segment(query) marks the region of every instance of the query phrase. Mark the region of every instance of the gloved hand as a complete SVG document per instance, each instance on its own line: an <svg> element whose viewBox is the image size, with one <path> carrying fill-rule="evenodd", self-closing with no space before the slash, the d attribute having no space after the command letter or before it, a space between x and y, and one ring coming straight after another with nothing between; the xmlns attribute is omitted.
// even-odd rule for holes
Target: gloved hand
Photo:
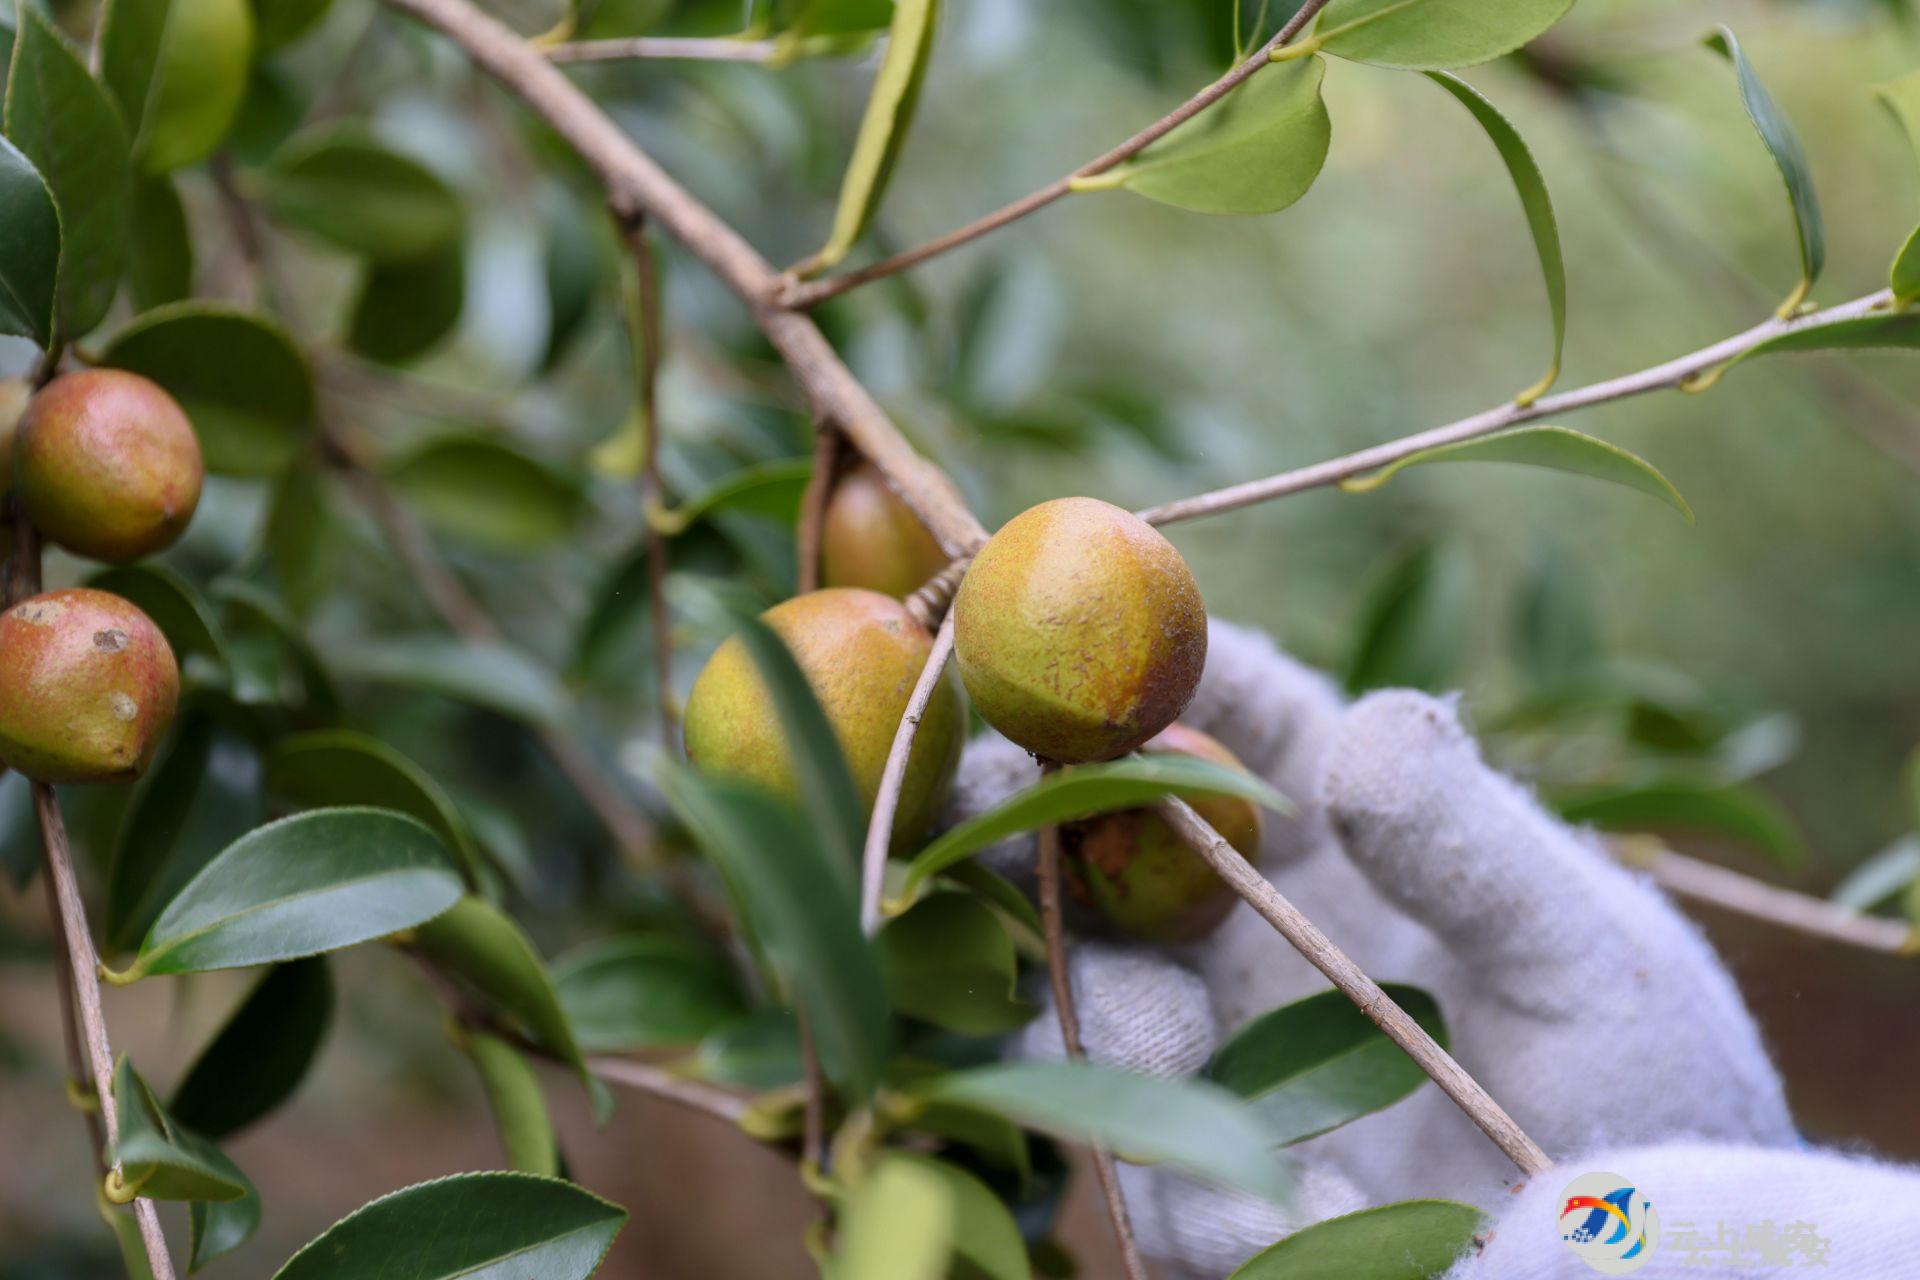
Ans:
<svg viewBox="0 0 1920 1280"><path fill-rule="evenodd" d="M1377 692L1346 708L1329 681L1283 655L1260 633L1214 623L1206 677L1183 722L1212 735L1301 806L1296 818L1268 820L1261 870L1375 980L1411 982L1433 993L1448 1021L1454 1054L1560 1166L1522 1192L1519 1171L1430 1083L1392 1107L1290 1148L1300 1188L1291 1212L1157 1168L1120 1167L1142 1249L1179 1277L1222 1277L1252 1254L1312 1222L1387 1201L1434 1196L1476 1203L1498 1219L1485 1253L1463 1260L1455 1275L1478 1279L1593 1275L1559 1242L1557 1195L1575 1174L1602 1169L1640 1180L1668 1226L1805 1222L1830 1209L1830 1274L1878 1280L1903 1235L1907 1267L1920 1253L1920 1178L1826 1156L1756 1150L1797 1146L1781 1086L1734 985L1701 936L1656 889L1609 858L1594 839L1545 813L1523 788L1484 765L1452 702L1406 691ZM1223 1035L1260 1013L1325 989L1325 980L1244 903L1212 937L1180 953L1082 942L1070 962L1083 1036L1091 1058L1173 1076L1200 1070ZM990 734L969 746L948 818L957 822L991 807L1039 775L1021 750ZM1032 841L1026 838L985 854L997 871L1031 884ZM1745 1264L1718 1271L1675 1265L1672 1245L1641 1276L1773 1275ZM1024 1035L1021 1053L1059 1056L1058 1027L1050 1009ZM1885 1222L1870 1231L1862 1217L1877 1203Z"/></svg>

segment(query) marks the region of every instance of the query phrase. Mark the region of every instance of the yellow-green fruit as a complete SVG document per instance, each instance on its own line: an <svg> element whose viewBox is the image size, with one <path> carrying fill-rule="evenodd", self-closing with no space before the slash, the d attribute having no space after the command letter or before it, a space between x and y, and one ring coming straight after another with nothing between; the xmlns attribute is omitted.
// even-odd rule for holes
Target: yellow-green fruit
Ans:
<svg viewBox="0 0 1920 1280"><path fill-rule="evenodd" d="M1151 807L1114 812L1063 826L1059 835L1072 891L1127 937L1162 945L1186 944L1207 936L1225 919L1238 897ZM1235 796L1199 796L1189 800L1195 810L1245 858L1255 858L1261 837L1261 812L1251 801ZM1186 755L1245 770L1236 757L1210 736L1176 723L1147 744L1144 751Z"/></svg>
<svg viewBox="0 0 1920 1280"><path fill-rule="evenodd" d="M1171 724L1190 702L1203 670L1207 643L1207 615L1193 574L1174 547L1152 527L1119 507L1089 498L1064 498L1036 505L1002 527L976 555L954 599L956 661L968 694L985 720L1012 741L1044 759L1070 763L1114 758L1134 749Z"/></svg>
<svg viewBox="0 0 1920 1280"><path fill-rule="evenodd" d="M89 589L68 589L30 597L0 614L0 761L30 778L56 784L131 781L143 772L173 717L180 680L173 652L157 627L140 609L115 594Z"/></svg>
<svg viewBox="0 0 1920 1280"><path fill-rule="evenodd" d="M897 600L870 591L840 588L819 590L785 601L761 617L792 652L834 731L867 810L872 809L894 734L932 647L932 638ZM702 770L747 778L791 799L800 799L791 756L776 708L751 655L737 636L722 644L695 681L685 710L685 739L689 756ZM924 832L950 786L963 744L965 709L950 675L938 686L922 721L910 755L893 830L896 844Z"/></svg>
<svg viewBox="0 0 1920 1280"><path fill-rule="evenodd" d="M838 481L827 506L821 532L821 581L828 587L858 587L897 597L908 596L945 568L948 558L930 532L885 483L875 466L864 462Z"/></svg>
<svg viewBox="0 0 1920 1280"><path fill-rule="evenodd" d="M169 546L189 524L200 497L204 468L197 439L185 414L165 390L142 376L117 370L95 369L61 376L34 395L19 426L14 454L15 481L25 514L46 538L78 555L113 563L129 563Z"/></svg>

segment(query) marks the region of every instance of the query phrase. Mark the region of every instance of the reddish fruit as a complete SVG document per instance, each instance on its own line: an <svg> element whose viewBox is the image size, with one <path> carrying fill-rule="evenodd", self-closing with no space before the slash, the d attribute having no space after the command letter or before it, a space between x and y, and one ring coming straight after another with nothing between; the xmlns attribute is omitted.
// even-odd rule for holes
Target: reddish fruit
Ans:
<svg viewBox="0 0 1920 1280"><path fill-rule="evenodd" d="M908 596L945 568L949 559L931 533L886 484L875 466L863 462L838 481L827 506L821 532L821 573L824 586L862 588L897 597Z"/></svg>
<svg viewBox="0 0 1920 1280"><path fill-rule="evenodd" d="M0 762L37 781L59 784L128 781L142 774L173 717L180 677L173 653L157 626L138 608L116 595L91 589L69 589L33 596L0 614Z"/></svg>
<svg viewBox="0 0 1920 1280"><path fill-rule="evenodd" d="M825 712L869 812L874 802L894 734L932 647L932 638L898 600L869 591L841 588L816 591L782 602L761 617L789 648ZM688 756L703 770L747 778L789 798L800 798L790 751L772 698L743 642L732 637L718 649L697 678L687 701L684 728ZM951 784L963 742L966 716L958 690L950 677L943 679L927 709L910 755L894 827L895 842L912 839L925 830Z"/></svg>
<svg viewBox="0 0 1920 1280"><path fill-rule="evenodd" d="M1204 605L1191 571L1174 547L1151 526L1118 507L1089 498L1066 498L1039 504L1007 523L982 548L967 571L955 599L956 661L968 694L984 719L1006 737L1044 759L1068 763L1115 758L1136 748L1172 723L1191 700L1204 666L1208 633Z"/></svg>
<svg viewBox="0 0 1920 1280"><path fill-rule="evenodd" d="M20 424L15 449L15 480L26 515L47 539L78 555L114 563L131 562L167 547L186 529L199 500L204 472L198 441L186 416L169 394L147 378L117 370L94 369L58 377L33 397Z"/></svg>
<svg viewBox="0 0 1920 1280"><path fill-rule="evenodd" d="M1138 940L1163 945L1189 944L1210 934L1224 919L1238 899L1232 890L1151 807L1109 813L1061 827L1063 859L1071 889L1123 934ZM1257 854L1261 835L1261 814L1255 803L1239 797L1214 795L1191 798L1192 807L1242 855L1251 861ZM1142 750L1190 756L1245 770L1236 757L1210 736L1176 723L1148 743Z"/></svg>

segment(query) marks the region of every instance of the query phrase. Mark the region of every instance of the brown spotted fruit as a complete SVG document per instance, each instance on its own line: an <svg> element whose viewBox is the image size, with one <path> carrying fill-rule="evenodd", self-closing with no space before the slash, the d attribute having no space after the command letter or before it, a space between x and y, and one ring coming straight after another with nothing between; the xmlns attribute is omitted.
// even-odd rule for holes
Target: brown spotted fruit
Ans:
<svg viewBox="0 0 1920 1280"><path fill-rule="evenodd" d="M1193 574L1175 548L1153 528L1118 506L1078 496L1041 503L1008 522L979 550L960 586L954 603L956 662L968 695L986 721L1015 743L1044 759L1067 763L1112 759L1137 748L1172 723L1190 702L1200 679L1207 648L1207 615Z"/></svg>
<svg viewBox="0 0 1920 1280"><path fill-rule="evenodd" d="M205 468L191 423L174 399L158 385L139 375L111 369L93 369L57 377L33 397L20 424L14 450L15 481L25 514L47 539L78 555L113 563L127 563L166 548L185 530L199 501Z"/></svg>
<svg viewBox="0 0 1920 1280"><path fill-rule="evenodd" d="M948 558L930 532L888 486L872 463L863 463L838 480L824 514L821 532L821 580L827 587L858 587L897 597L910 595L947 566Z"/></svg>
<svg viewBox="0 0 1920 1280"><path fill-rule="evenodd" d="M1063 862L1071 891L1123 935L1144 942L1168 946L1195 942L1209 935L1224 919L1238 899L1235 893L1151 807L1116 811L1060 827ZM1252 801L1234 795L1193 796L1188 803L1249 862L1256 857L1261 836L1261 811ZM1142 751L1190 756L1245 771L1238 758L1210 736L1176 722L1147 743Z"/></svg>
<svg viewBox="0 0 1920 1280"><path fill-rule="evenodd" d="M831 725L867 810L871 812L894 734L932 648L932 637L898 600L867 590L832 588L806 593L768 609L760 618L791 651ZM773 699L745 645L735 636L722 644L695 680L685 709L684 728L688 756L703 771L746 778L790 799L800 799L792 758ZM942 679L923 718L910 755L893 829L896 844L922 834L943 800L957 768L965 727L964 707L951 675Z"/></svg>
<svg viewBox="0 0 1920 1280"><path fill-rule="evenodd" d="M116 595L92 589L68 589L33 596L0 613L0 762L39 782L65 784L128 781L142 774L173 717L180 686L175 656L157 626L136 606Z"/></svg>

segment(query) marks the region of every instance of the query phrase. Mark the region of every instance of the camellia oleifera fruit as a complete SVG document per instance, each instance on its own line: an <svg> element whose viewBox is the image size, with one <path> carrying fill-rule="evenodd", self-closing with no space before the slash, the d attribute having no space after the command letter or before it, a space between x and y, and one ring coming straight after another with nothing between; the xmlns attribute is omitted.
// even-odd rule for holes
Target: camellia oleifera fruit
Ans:
<svg viewBox="0 0 1920 1280"><path fill-rule="evenodd" d="M1071 890L1122 934L1157 945L1179 945L1200 940L1219 926L1238 899L1234 892L1151 807L1112 812L1060 827L1062 858ZM1246 859L1255 859L1261 837L1261 815L1258 806L1243 797L1217 795L1192 797L1191 806ZM1145 745L1145 752L1186 755L1245 771L1238 758L1210 736L1176 722Z"/></svg>
<svg viewBox="0 0 1920 1280"><path fill-rule="evenodd" d="M932 647L932 638L899 601L872 591L838 588L819 590L790 599L763 613L762 620L791 651L830 723L869 812L874 802L894 734ZM721 645L697 678L687 701L684 725L688 755L702 770L747 778L791 799L799 796L792 758L773 700L746 645L735 636ZM942 680L928 706L910 754L893 830L896 843L922 833L944 798L956 770L965 730L964 707L950 676Z"/></svg>
<svg viewBox="0 0 1920 1280"><path fill-rule="evenodd" d="M26 515L45 537L77 555L113 563L131 562L167 547L188 526L199 500L204 474L202 456L190 422L175 400L157 384L137 374L96 368L59 377L34 395L19 426L14 452L15 483Z"/></svg>
<svg viewBox="0 0 1920 1280"><path fill-rule="evenodd" d="M90 589L68 589L32 596L0 614L0 762L37 781L59 784L128 781L142 774L173 716L180 686L175 656L157 626L137 607L117 595Z"/></svg>
<svg viewBox="0 0 1920 1280"><path fill-rule="evenodd" d="M987 722L1012 741L1044 759L1067 763L1110 759L1135 749L1171 724L1191 700L1205 664L1207 616L1194 576L1176 549L1152 527L1119 507L1089 498L1063 498L1036 505L1002 527L981 549L966 573L954 601L956 661L969 697Z"/></svg>
<svg viewBox="0 0 1920 1280"><path fill-rule="evenodd" d="M858 587L902 598L916 590L944 569L949 560L931 533L885 483L875 466L864 462L838 480L826 509L821 531L821 581L828 587Z"/></svg>

